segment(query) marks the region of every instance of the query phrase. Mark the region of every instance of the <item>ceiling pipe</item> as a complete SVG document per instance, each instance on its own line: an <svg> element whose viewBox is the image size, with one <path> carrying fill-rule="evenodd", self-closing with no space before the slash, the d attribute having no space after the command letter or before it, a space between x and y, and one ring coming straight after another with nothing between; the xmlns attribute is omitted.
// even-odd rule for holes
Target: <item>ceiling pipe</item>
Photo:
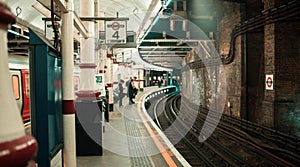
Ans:
<svg viewBox="0 0 300 167"><path fill-rule="evenodd" d="M266 25L281 21L291 17L296 16L300 14L300 4L298 0L295 0L275 8L272 8L262 12L262 14L255 17L249 19L237 25L236 25L231 34L230 47L229 52L230 53L221 55L221 59L224 65L225 64L230 64L234 59L235 42L237 37L242 34L255 29L260 28Z"/></svg>
<svg viewBox="0 0 300 167"><path fill-rule="evenodd" d="M58 37L59 39L58 29L57 25L54 23L56 23L55 20L54 5L54 0L51 0L51 18L52 26L54 33L54 47L55 47L57 52L59 52L59 41Z"/></svg>

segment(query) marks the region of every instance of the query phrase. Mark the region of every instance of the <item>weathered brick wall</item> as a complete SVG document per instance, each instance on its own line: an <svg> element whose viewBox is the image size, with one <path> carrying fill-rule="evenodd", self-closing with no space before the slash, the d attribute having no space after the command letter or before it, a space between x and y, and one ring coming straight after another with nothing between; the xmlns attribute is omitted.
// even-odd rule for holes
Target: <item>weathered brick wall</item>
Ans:
<svg viewBox="0 0 300 167"><path fill-rule="evenodd" d="M241 113L241 79L242 75L241 71L242 67L241 56L242 49L241 48L241 37L236 38L235 56L234 60L231 64L223 66L226 73L227 100L226 103L227 104L228 100L232 106L231 110L233 115L240 117ZM230 45L229 47L230 35L232 30L237 24L241 22L240 4L230 2L222 1L220 9L221 9L219 18L220 16L218 35L218 47L219 53L224 54L228 54ZM225 113L229 113L229 108L226 104L224 109Z"/></svg>
<svg viewBox="0 0 300 167"><path fill-rule="evenodd" d="M230 64L220 68L216 74L214 67L198 68L183 73L186 83L190 83L186 87L187 91L187 95L196 95L191 99L200 105L210 107L213 97L214 91L211 86L214 82L218 82L219 86L226 84L227 89L226 104L230 101L232 114L239 117L243 114L245 107L247 110L247 119L265 126L287 133L300 136L300 52L300 23L296 20L290 19L283 22L266 25L260 29L256 29L238 37L236 41L234 61ZM220 54L228 54L230 37L231 32L235 25L243 21L258 15L264 10L286 3L292 0L265 0L261 1L251 0L247 0L247 10L242 9L243 5L234 2L222 1L219 2L219 9L217 13L218 20L217 43L217 49ZM265 90L265 74L274 74L274 91ZM190 56L186 62L195 61L197 56ZM225 104L224 111L226 114L230 114L230 110ZM246 38L246 47L242 44ZM225 81L220 78L226 75Z"/></svg>
<svg viewBox="0 0 300 167"><path fill-rule="evenodd" d="M289 18L286 20L267 25L264 28L264 37L265 45L264 43L265 70L265 74L274 74L274 91L266 90L264 92L264 100L262 104L261 111L257 116L257 122L261 124L275 129L288 134L300 136L300 85L300 76L299 72L300 68L300 43L300 24L295 16L295 18ZM275 6L279 6L290 1L291 0L271 0L267 1L264 1L265 9L271 8Z"/></svg>
<svg viewBox="0 0 300 167"><path fill-rule="evenodd" d="M186 65L190 68L185 68L182 73L183 83L183 90L182 92L184 97L194 104L203 107L210 109L215 110L221 111L224 107L224 103L220 102L224 97L225 86L224 75L224 70L221 66L219 68L220 62L219 56L216 54L216 50L214 49L214 45L210 43L209 47L211 52L191 51L186 55L184 64L188 64ZM213 64L206 64L207 60L219 60L219 63ZM203 51L204 49L199 48ZM212 56L215 55L216 57Z"/></svg>
<svg viewBox="0 0 300 167"><path fill-rule="evenodd" d="M273 74L274 76L275 68L275 40L275 24L265 25L265 45L264 43L265 48L264 52L265 62L265 74ZM264 90L264 94L265 94L261 109L261 111L257 114L256 118L256 122L262 125L273 128L274 126L274 106L275 96L274 91L268 90Z"/></svg>
<svg viewBox="0 0 300 167"><path fill-rule="evenodd" d="M289 134L295 134L300 136L300 111L299 113L300 99L296 97L299 96L300 92L300 52L300 23L296 21L290 21L288 22L279 22L275 24L275 34L276 32L275 41L275 49L276 53L275 58L275 98L275 114L275 127L276 129Z"/></svg>

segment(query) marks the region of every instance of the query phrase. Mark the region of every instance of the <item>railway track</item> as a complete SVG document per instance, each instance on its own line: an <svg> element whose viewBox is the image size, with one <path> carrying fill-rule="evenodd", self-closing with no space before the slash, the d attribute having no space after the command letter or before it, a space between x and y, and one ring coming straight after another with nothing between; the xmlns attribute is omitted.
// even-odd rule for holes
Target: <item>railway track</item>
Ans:
<svg viewBox="0 0 300 167"><path fill-rule="evenodd" d="M155 105L155 110L154 114L156 117L155 121L160 128L165 132L165 134L169 139L172 144L175 144L175 146L190 164L192 166L214 166L209 159L205 156L204 157L204 153L198 150L197 149L192 142L185 138L184 139L184 134L180 131L178 126L174 128L169 128L174 121L173 118L169 117L168 112L164 111L164 109L166 109L165 105L167 105L169 100L168 98L162 98L162 99L158 101ZM158 114L157 109L159 108L163 108L163 112L159 112ZM169 96L172 98L175 96ZM179 139L183 139L181 140L178 142ZM198 160L201 159L201 161Z"/></svg>
<svg viewBox="0 0 300 167"><path fill-rule="evenodd" d="M223 115L218 125L212 135L207 138L205 142L199 142L199 135L205 121L208 126L213 126L215 120L213 113L212 118L207 118L208 110L198 106L191 104L184 100L180 100L179 96L172 95L158 100L153 111L154 119L170 140L192 166L296 166L300 164L300 159L297 151L300 144L299 139L282 134L263 127L257 126L249 122L225 115ZM291 142L283 148L277 145L284 142ZM190 120L195 120L192 126L186 124ZM264 131L258 135L257 133ZM158 114L155 112L160 111ZM258 132L254 131L258 129ZM179 141L178 139L183 139Z"/></svg>

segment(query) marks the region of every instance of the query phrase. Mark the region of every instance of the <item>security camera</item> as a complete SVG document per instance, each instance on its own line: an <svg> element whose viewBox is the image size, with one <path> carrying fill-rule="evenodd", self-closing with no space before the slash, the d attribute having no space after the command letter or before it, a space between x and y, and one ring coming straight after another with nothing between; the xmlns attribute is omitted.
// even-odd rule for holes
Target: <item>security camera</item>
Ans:
<svg viewBox="0 0 300 167"><path fill-rule="evenodd" d="M167 9L163 9L163 12L162 10L163 15L167 16L171 16L173 14L173 10L170 8L165 8Z"/></svg>
<svg viewBox="0 0 300 167"><path fill-rule="evenodd" d="M173 10L170 8L167 8L163 9L160 13L160 18L163 19L167 19L173 15Z"/></svg>

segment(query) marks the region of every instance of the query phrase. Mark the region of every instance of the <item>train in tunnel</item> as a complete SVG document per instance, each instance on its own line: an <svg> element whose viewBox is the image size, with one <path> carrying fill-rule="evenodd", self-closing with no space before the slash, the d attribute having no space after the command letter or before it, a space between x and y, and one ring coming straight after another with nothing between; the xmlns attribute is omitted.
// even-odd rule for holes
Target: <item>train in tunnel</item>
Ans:
<svg viewBox="0 0 300 167"><path fill-rule="evenodd" d="M148 70L144 70L145 76L145 86L162 86L173 85L178 86L178 87L182 85L182 77L181 70L174 70L171 72L164 71Z"/></svg>

